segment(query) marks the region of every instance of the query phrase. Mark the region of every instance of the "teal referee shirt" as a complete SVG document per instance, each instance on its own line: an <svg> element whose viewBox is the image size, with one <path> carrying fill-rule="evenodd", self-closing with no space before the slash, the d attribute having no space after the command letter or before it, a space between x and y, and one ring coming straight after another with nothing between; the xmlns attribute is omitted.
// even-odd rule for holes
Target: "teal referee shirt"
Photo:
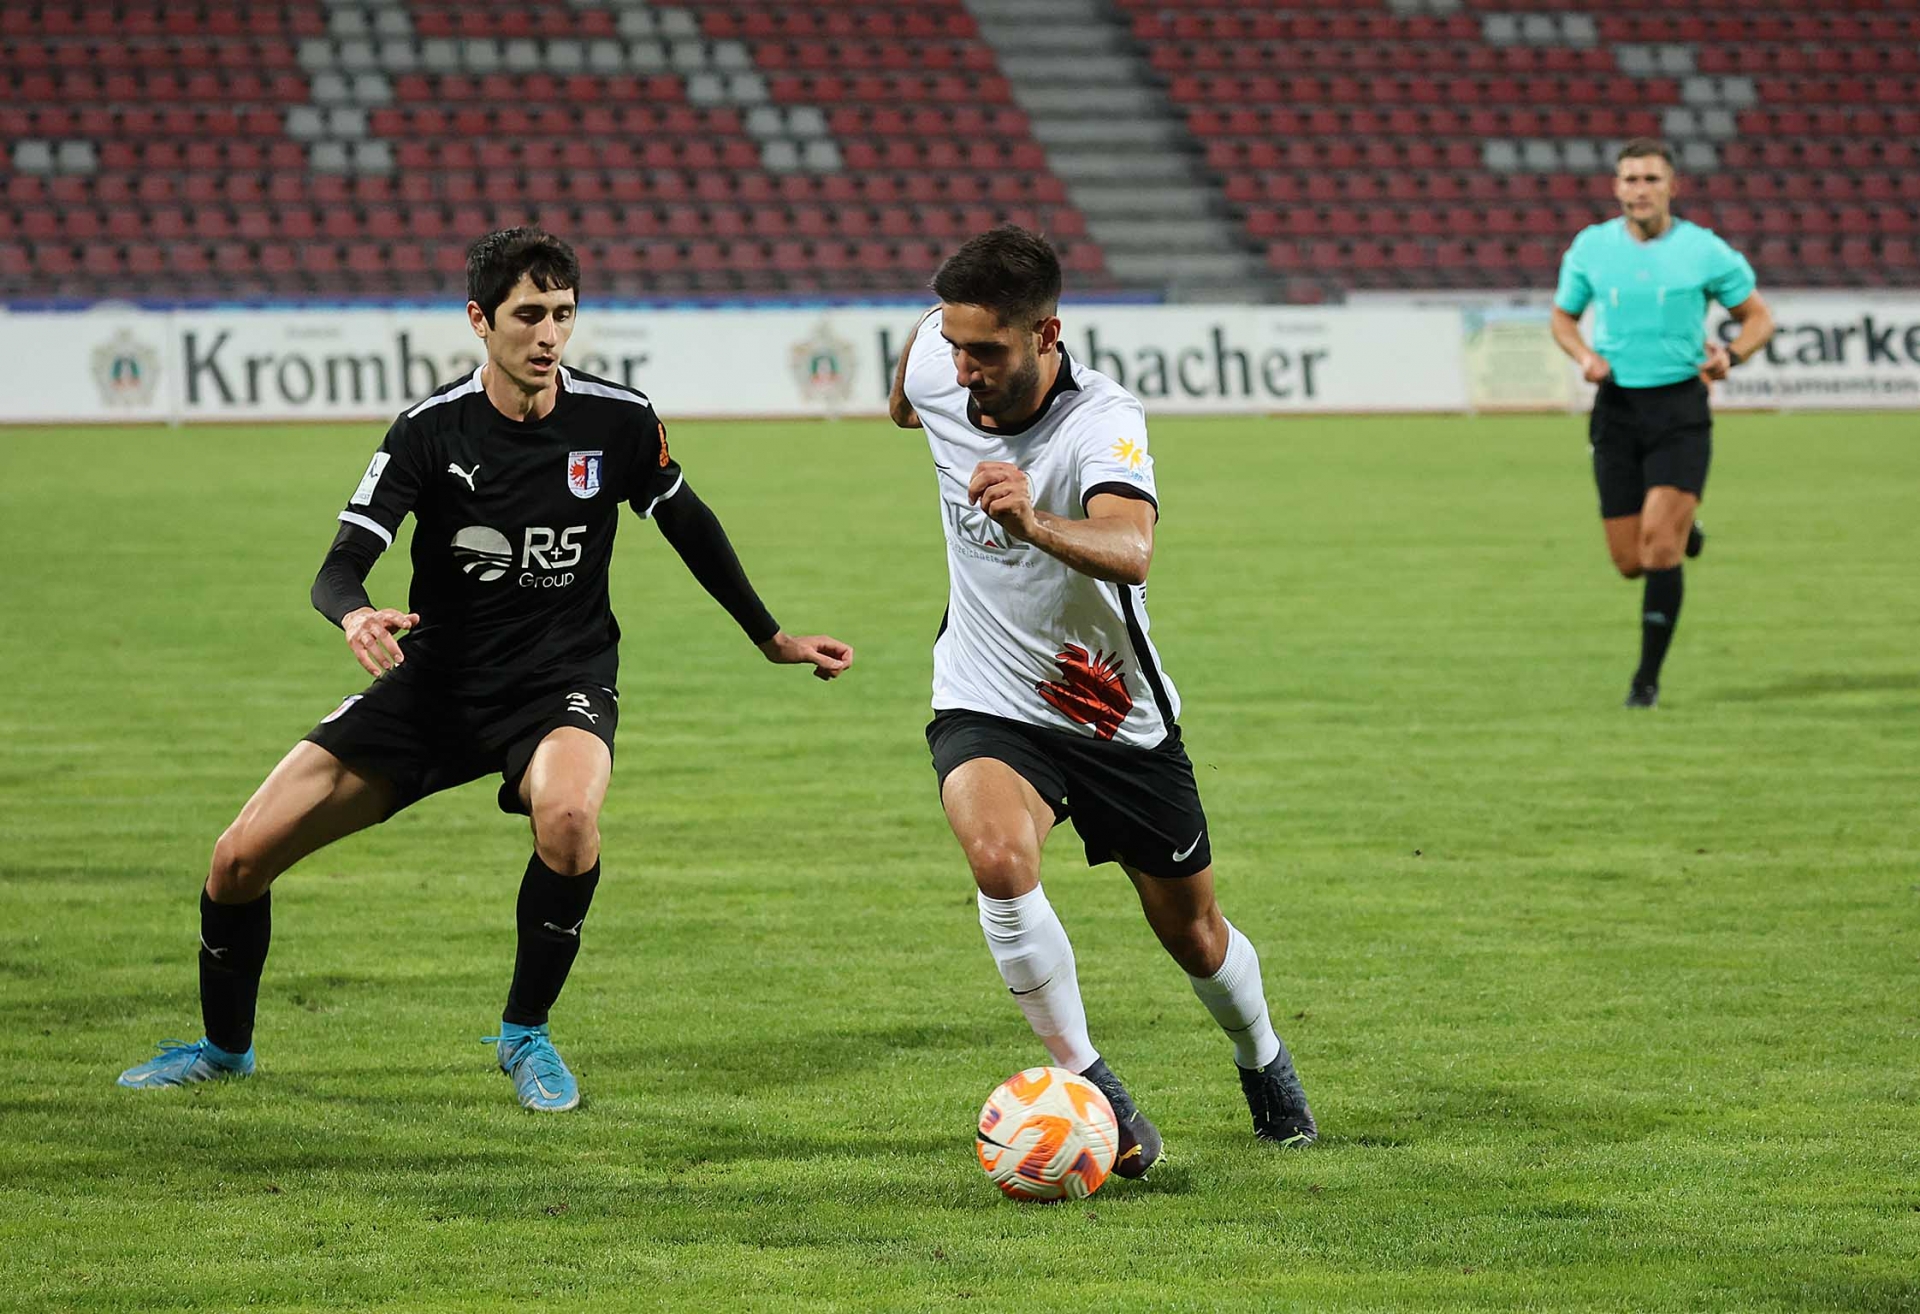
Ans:
<svg viewBox="0 0 1920 1314"><path fill-rule="evenodd" d="M1756 277L1749 262L1713 231L1675 217L1664 234L1648 242L1635 239L1624 216L1581 230L1564 255L1554 304L1578 318L1591 303L1595 310L1593 347L1610 364L1614 381L1622 387L1639 388L1672 384L1695 376L1705 360L1705 316L1708 297L1731 309L1745 301L1755 291Z"/></svg>

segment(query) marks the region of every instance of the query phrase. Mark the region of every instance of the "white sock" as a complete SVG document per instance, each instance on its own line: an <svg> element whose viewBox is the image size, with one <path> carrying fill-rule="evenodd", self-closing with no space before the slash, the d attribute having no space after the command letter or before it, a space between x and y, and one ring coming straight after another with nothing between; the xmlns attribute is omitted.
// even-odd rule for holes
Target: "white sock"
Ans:
<svg viewBox="0 0 1920 1314"><path fill-rule="evenodd" d="M1210 978L1189 977L1193 990L1234 1043L1236 1063L1249 1070L1262 1068L1281 1052L1281 1042L1272 1027L1262 985L1259 958L1252 944L1228 922L1228 948L1222 967Z"/></svg>
<svg viewBox="0 0 1920 1314"><path fill-rule="evenodd" d="M1079 1074L1100 1058L1097 1050L1092 1046L1078 985L1072 948L1062 925L1039 886L1012 900L997 900L978 894L979 919L990 951L1001 974L1031 1026L1058 1065Z"/></svg>

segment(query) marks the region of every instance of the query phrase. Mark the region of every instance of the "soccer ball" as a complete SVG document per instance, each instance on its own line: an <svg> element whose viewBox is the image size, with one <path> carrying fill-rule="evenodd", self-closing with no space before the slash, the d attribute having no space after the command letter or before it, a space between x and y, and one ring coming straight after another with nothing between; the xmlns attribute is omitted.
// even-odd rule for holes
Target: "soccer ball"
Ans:
<svg viewBox="0 0 1920 1314"><path fill-rule="evenodd" d="M1060 1067L1029 1067L1004 1081L987 1099L978 1122L976 1149L982 1169L1002 1192L1015 1200L1044 1202L1087 1198L1103 1184L1112 1168L1118 1147L1118 1126L1109 1101L1093 1083Z"/></svg>

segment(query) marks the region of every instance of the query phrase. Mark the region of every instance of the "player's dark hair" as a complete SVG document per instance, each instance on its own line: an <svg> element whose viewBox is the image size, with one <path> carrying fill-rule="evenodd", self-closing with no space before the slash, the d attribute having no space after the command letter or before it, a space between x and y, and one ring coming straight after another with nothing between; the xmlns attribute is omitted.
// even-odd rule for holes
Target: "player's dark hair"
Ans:
<svg viewBox="0 0 1920 1314"><path fill-rule="evenodd" d="M930 285L944 303L979 306L993 311L1001 325L1033 323L1056 314L1062 283L1061 267L1056 253L1044 237L1009 223L972 237L941 264Z"/></svg>
<svg viewBox="0 0 1920 1314"><path fill-rule="evenodd" d="M1675 158L1671 146L1663 140L1649 137L1637 137L1626 142L1620 149L1616 157L1616 162L1630 158L1660 157L1667 163L1670 172L1675 171Z"/></svg>
<svg viewBox="0 0 1920 1314"><path fill-rule="evenodd" d="M492 326L497 308L505 301L524 273L542 291L574 289L578 298L580 266L571 245L539 228L523 226L492 232L474 242L467 252L466 275L468 298L480 306L488 324Z"/></svg>

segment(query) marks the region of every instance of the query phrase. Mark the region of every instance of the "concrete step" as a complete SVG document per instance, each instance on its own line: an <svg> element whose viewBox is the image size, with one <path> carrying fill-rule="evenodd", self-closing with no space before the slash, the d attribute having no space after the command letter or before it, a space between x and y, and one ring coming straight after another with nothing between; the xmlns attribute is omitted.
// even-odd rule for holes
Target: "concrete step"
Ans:
<svg viewBox="0 0 1920 1314"><path fill-rule="evenodd" d="M1103 215L1089 215L1089 229L1096 240L1108 251L1122 250L1143 254L1159 251L1186 253L1236 253L1242 249L1227 224L1212 218L1117 219Z"/></svg>
<svg viewBox="0 0 1920 1314"><path fill-rule="evenodd" d="M1076 120L1048 118L1032 122L1034 137L1050 149L1086 147L1105 148L1124 147L1183 148L1189 138L1183 126L1172 120L1146 118L1126 120L1100 119Z"/></svg>
<svg viewBox="0 0 1920 1314"><path fill-rule="evenodd" d="M1077 118L1137 116L1160 116L1165 114L1164 104L1156 93L1134 84L1103 86L1058 86L1045 82L1027 86L1015 81L1013 91L1015 100L1034 118L1051 117Z"/></svg>
<svg viewBox="0 0 1920 1314"><path fill-rule="evenodd" d="M1264 277L1254 257L1242 253L1134 255L1130 253L1107 251L1107 265L1110 273L1123 284L1159 285L1178 284L1205 284L1218 287L1227 287Z"/></svg>
<svg viewBox="0 0 1920 1314"><path fill-rule="evenodd" d="M1124 33L1110 26L1064 26L1051 22L995 20L979 24L981 36L998 50L1012 52L1130 56L1134 52L1131 43Z"/></svg>
<svg viewBox="0 0 1920 1314"><path fill-rule="evenodd" d="M1190 185L1120 186L1097 184L1069 185L1069 191L1075 205L1091 217L1177 219L1217 218L1216 200L1211 190Z"/></svg>
<svg viewBox="0 0 1920 1314"><path fill-rule="evenodd" d="M1043 9L1048 21L1059 26L1108 26L1112 20L1104 11L1101 0L1047 0ZM981 24L998 20L1032 22L1036 7L1033 0L967 0L966 7Z"/></svg>
<svg viewBox="0 0 1920 1314"><path fill-rule="evenodd" d="M1012 53L1002 50L998 61L1002 72L1014 83L1049 84L1068 86L1101 85L1136 85L1141 75L1141 67L1130 54Z"/></svg>
<svg viewBox="0 0 1920 1314"><path fill-rule="evenodd" d="M1079 183L1159 187L1192 188L1199 186L1185 157L1163 152L1144 154L1116 154L1110 151L1090 152L1079 149L1060 148L1048 150L1049 161L1055 173L1072 185Z"/></svg>

